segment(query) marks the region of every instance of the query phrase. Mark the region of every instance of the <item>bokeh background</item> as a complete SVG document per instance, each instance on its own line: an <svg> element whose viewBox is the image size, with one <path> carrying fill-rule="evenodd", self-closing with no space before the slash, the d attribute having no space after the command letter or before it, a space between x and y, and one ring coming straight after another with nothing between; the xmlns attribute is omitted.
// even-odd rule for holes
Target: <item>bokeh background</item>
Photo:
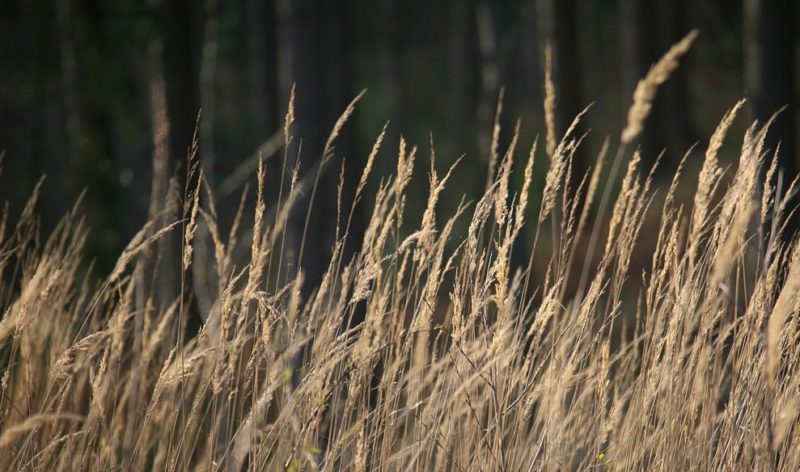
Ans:
<svg viewBox="0 0 800 472"><path fill-rule="evenodd" d="M40 205L43 228L50 228L85 189L84 213L92 230L88 252L101 272L108 270L132 234L141 227L159 197L153 190L153 168L163 164L171 175L182 176L199 111L199 156L216 194L222 223L229 225L245 184L253 181L258 158L267 159L267 195L274 196L280 181L282 128L291 86L297 84L296 133L302 139L301 174L313 168L335 119L361 90L368 90L337 143L334 160L322 176L310 244L323 258L335 221L335 190L340 168L345 167L346 196L351 194L370 147L386 121L391 120L375 181L392 171L400 135L420 148L414 185L420 201L409 201L409 215L417 215L426 198L429 147L434 142L438 169L443 170L464 154L439 211L450 215L464 195L473 199L484 190L493 119L501 87L505 87L502 142L506 146L519 118L522 154L543 130L544 45L552 46L559 133L586 105L593 104L583 126L589 134L580 157L583 167L590 166L604 138L618 139L637 79L674 43L695 27L702 34L678 71L660 91L640 145L647 164L664 149L660 175L670 176L685 152L695 143L698 156L723 113L741 98L748 97L747 119L765 119L786 104L769 137L772 149L781 140L783 168L794 174L797 149L795 145L798 37L800 2L789 0L319 0L5 0L0 3L0 148L5 152L0 183L0 201L9 201L12 215L18 214L41 175L47 175ZM542 149L537 166L537 186L546 162ZM364 221L368 206L355 217Z"/></svg>

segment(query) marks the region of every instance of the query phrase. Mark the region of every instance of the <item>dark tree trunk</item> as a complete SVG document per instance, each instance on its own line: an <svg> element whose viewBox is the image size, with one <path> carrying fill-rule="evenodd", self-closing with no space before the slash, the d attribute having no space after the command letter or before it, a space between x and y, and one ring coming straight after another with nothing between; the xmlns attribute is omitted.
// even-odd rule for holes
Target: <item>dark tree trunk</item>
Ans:
<svg viewBox="0 0 800 472"><path fill-rule="evenodd" d="M475 138L478 133L491 133L491 129L477 129L478 99L481 95L479 54L477 40L477 27L475 2L471 0L452 0L450 7L450 69L449 98L450 102L449 119L449 137L453 144L451 153L457 155L464 153L475 158L482 153L481 158L485 160L488 144L485 150L479 146L479 140ZM477 185L483 185L482 181Z"/></svg>
<svg viewBox="0 0 800 472"><path fill-rule="evenodd" d="M167 119L169 124L168 151L170 169L178 180L181 192L185 186L186 166L188 152L194 133L200 108L200 90L199 75L200 57L198 44L202 36L200 25L200 3L193 0L164 0L160 8L161 20L161 28L163 32L162 53L162 66L166 90Z"/></svg>
<svg viewBox="0 0 800 472"><path fill-rule="evenodd" d="M574 0L537 0L537 11L539 18L539 30L541 50L548 42L552 49L552 75L556 92L555 128L557 140L561 138L577 115L583 109L580 54L578 35L578 2ZM579 182L588 166L586 153L581 149L576 153L573 172L572 187ZM585 127L580 127L578 133L580 134Z"/></svg>
<svg viewBox="0 0 800 472"><path fill-rule="evenodd" d="M578 28L576 11L578 3L574 0L538 0L539 28L542 47L549 41L553 53L552 72L557 95L556 126L557 134L562 135L576 116L582 109L579 43L577 36Z"/></svg>
<svg viewBox="0 0 800 472"><path fill-rule="evenodd" d="M307 296L316 288L328 266L337 223L336 190L339 171L346 158L345 183L343 194L342 213L346 217L356 182L360 176L361 166L356 152L353 122L347 125L336 140L333 158L324 167L312 202L310 197L325 143L336 120L355 94L351 91L350 58L346 53L349 33L347 4L343 1L325 2L321 3L309 0L280 0L281 41L283 52L284 69L288 74L283 81L284 96L294 83L296 87L295 118L294 134L296 142L302 142L301 152L289 156L289 169L299 163L301 181L305 180L309 186L290 217L293 254L289 254L289 261L296 261L305 274L304 292ZM354 218L344 256L346 261L360 242L363 224L358 211ZM305 228L306 216L310 208L309 228Z"/></svg>
<svg viewBox="0 0 800 472"><path fill-rule="evenodd" d="M202 104L202 118L199 124L199 136L203 146L200 152L200 162L203 168L205 178L213 187L216 180L215 163L215 143L214 134L216 119L216 98L217 68L219 44L219 18L221 14L221 7L218 0L206 0L204 4L203 17L203 37L201 42L201 51L199 63L199 97Z"/></svg>
<svg viewBox="0 0 800 472"><path fill-rule="evenodd" d="M404 33L409 23L407 16L407 4L401 0L383 0L379 2L381 25L380 31L378 59L381 65L381 75L383 90L382 97L384 104L385 114L392 123L391 127L387 132L386 142L391 143L398 142L400 135L406 131L407 123L403 83L404 83L403 65L404 57ZM376 162L376 168L384 167L389 168L388 162Z"/></svg>
<svg viewBox="0 0 800 472"><path fill-rule="evenodd" d="M105 92L111 88L108 66L112 56L106 31L104 13L101 4L90 0L67 0L58 3L58 11L62 81L62 89L67 120L68 149L80 183L87 186L87 206L89 223L94 229L93 237L89 241L89 252L97 261L102 272L110 271L120 247L119 195L117 189L114 146L113 120L106 102L110 97Z"/></svg>
<svg viewBox="0 0 800 472"><path fill-rule="evenodd" d="M521 33L522 47L522 63L524 87L522 89L526 98L524 102L529 109L540 109L543 95L543 81L540 64L543 63L540 56L538 25L538 15L536 5L532 2L527 2L522 5L521 18L522 29Z"/></svg>
<svg viewBox="0 0 800 472"><path fill-rule="evenodd" d="M280 126L279 122L280 116L279 109L284 107L278 103L278 79L277 66L278 42L275 0L247 0L245 7L247 25L249 64L250 109L255 141L254 146L260 145L274 134Z"/></svg>
<svg viewBox="0 0 800 472"><path fill-rule="evenodd" d="M621 57L623 92L623 109L627 114L627 108L631 103L631 98L639 80L646 75L651 65L658 59L655 46L656 42L656 33L651 2L638 0L622 0L620 4L620 15L619 26L621 38ZM654 112L649 116L643 131L635 144L641 149L644 165L653 165L662 149L663 144L658 132L661 128L659 112L661 108L656 103ZM657 99L663 95L660 90Z"/></svg>
<svg viewBox="0 0 800 472"><path fill-rule="evenodd" d="M771 115L783 107L787 107L773 123L767 136L767 148L774 151L780 141L781 152L780 165L789 178L783 181L790 181L798 172L796 142L795 101L793 92L795 65L794 56L795 52L793 35L794 21L793 2L789 0L744 0L745 40L745 91L752 117L762 123L769 119Z"/></svg>
<svg viewBox="0 0 800 472"><path fill-rule="evenodd" d="M500 15L497 10L497 5L486 0L476 0L474 7L475 12L476 34L467 35L466 40L476 36L480 62L480 90L478 104L478 148L481 156L489 156L491 147L493 128L500 88L502 81L499 60L499 50L500 35L498 31L500 27ZM505 121L506 113L497 118L503 120L501 127L505 134L509 134ZM494 169L490 169L490 175L494 174Z"/></svg>
<svg viewBox="0 0 800 472"><path fill-rule="evenodd" d="M668 81L660 87L655 107L661 126L663 143L667 150L666 156L670 162L670 166L662 165L665 174L670 174L674 171L674 167L681 158L691 144L692 124L688 95L688 74L689 68L685 58L680 66L674 71ZM676 42L680 40L689 30L686 20L686 13L687 7L686 0L676 0L667 2L655 2L655 12L657 20L657 32L658 38L656 56L664 53Z"/></svg>
<svg viewBox="0 0 800 472"><path fill-rule="evenodd" d="M200 107L200 56L202 40L202 3L190 0L164 0L156 5L159 36L153 38L150 62L151 92L153 97L154 147L153 189L151 193L150 218L158 218L162 226L189 217L184 211L184 196L186 189L195 187L197 175L191 181L187 181L188 162ZM150 255L144 263L144 277L148 277L152 288L149 292L158 305L165 306L180 296L184 302L182 315L188 323L184 334L192 332L199 327L200 316L192 300L192 274L184 271L182 264L183 225L179 225L158 242L158 256ZM172 188L175 194L170 194L169 179L174 179Z"/></svg>

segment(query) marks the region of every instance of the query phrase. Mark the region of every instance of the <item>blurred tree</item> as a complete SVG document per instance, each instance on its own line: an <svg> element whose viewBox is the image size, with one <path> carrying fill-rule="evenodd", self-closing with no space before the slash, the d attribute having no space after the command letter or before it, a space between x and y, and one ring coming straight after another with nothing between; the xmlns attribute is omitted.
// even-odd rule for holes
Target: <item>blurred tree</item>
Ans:
<svg viewBox="0 0 800 472"><path fill-rule="evenodd" d="M486 0L477 0L474 5L475 13L476 31L477 35L471 34L466 37L465 42L477 36L478 49L480 60L480 90L478 94L478 107L477 111L478 127L478 147L480 156L488 156L490 151L493 122L495 117L501 84L505 85L502 75L502 69L499 63L499 44L504 27L500 3ZM508 132L507 126L502 126L503 130ZM503 119L507 113L497 118ZM495 171L491 169L490 176Z"/></svg>
<svg viewBox="0 0 800 472"><path fill-rule="evenodd" d="M560 140L572 122L585 106L582 100L582 74L578 36L579 30L577 10L578 2L574 0L537 0L538 26L542 51L548 43L552 52L552 77L556 92L555 115L555 125L556 139ZM575 190L590 164L585 151L582 146L576 151L570 187ZM577 129L576 135L580 136L586 128L585 120Z"/></svg>
<svg viewBox="0 0 800 472"><path fill-rule="evenodd" d="M521 88L525 106L539 110L542 102L542 85L543 81L540 64L543 64L538 41L537 9L535 2L523 2L520 13L521 37L521 80L523 84Z"/></svg>
<svg viewBox="0 0 800 472"><path fill-rule="evenodd" d="M745 95L749 100L749 107L753 118L763 123L783 107L787 107L774 121L767 136L767 147L774 151L780 142L781 156L780 165L789 178L783 180L788 183L798 171L796 142L795 99L794 95L795 79L795 56L793 0L744 0Z"/></svg>
<svg viewBox="0 0 800 472"><path fill-rule="evenodd" d="M200 157L205 177L214 187L215 177L214 155L215 147L214 133L216 116L215 110L217 64L219 45L219 25L221 13L220 3L216 0L205 0L203 10L203 35L199 71L199 94L203 115L199 125L200 139L203 145L200 151Z"/></svg>
<svg viewBox="0 0 800 472"><path fill-rule="evenodd" d="M556 132L559 139L582 108L581 83L581 73L576 10L578 6L576 0L537 0L539 21L538 26L542 46L549 42L553 53L552 72L557 95L556 114Z"/></svg>
<svg viewBox="0 0 800 472"><path fill-rule="evenodd" d="M115 148L112 111L114 102L122 95L114 93L115 82L112 76L113 52L106 28L105 12L102 2L91 0L64 0L57 3L57 9L62 81L62 94L65 113L69 154L73 163L73 178L81 185L87 186L87 207L90 225L94 231L94 237L89 240L89 251L97 260L102 274L110 269L121 246L119 212L119 193L116 179Z"/></svg>
<svg viewBox="0 0 800 472"><path fill-rule="evenodd" d="M260 148L282 128L283 113L288 103L280 98L278 12L276 0L248 0L246 7L248 22L248 43L249 47L248 66L250 73L250 106L253 118L252 122L254 130L252 135L254 147ZM270 158L265 161L267 196L273 201L277 201L281 178L283 164L279 158Z"/></svg>
<svg viewBox="0 0 800 472"><path fill-rule="evenodd" d="M61 92L62 78L59 67L60 48L57 6L48 1L30 1L25 3L19 2L10 2L0 5L0 42L3 46L3 52L0 56L0 74L6 85L0 93L0 153L5 153L5 158L0 166L0 195L9 202L12 215L21 210L31 191L46 169L55 162L68 164L73 162L73 148L67 149L62 142L55 143L48 129L48 120L62 107ZM48 187L66 191L74 183L69 179L51 179L47 181ZM45 191L39 208L46 221L54 212L49 204L50 194ZM53 159L52 155L54 148L64 153L67 158Z"/></svg>
<svg viewBox="0 0 800 472"><path fill-rule="evenodd" d="M334 143L335 153L322 171L325 175L317 181L316 177L326 141L337 119L354 95L351 85L352 66L349 51L350 14L345 1L318 2L311 0L280 0L279 5L281 59L283 63L282 89L285 97L294 83L296 91L294 136L296 141L287 163L289 171L297 164L301 181L307 186L290 217L289 227L291 240L288 261L295 261L305 275L304 291L307 296L320 281L329 261L337 224L343 225L344 221L337 221L337 180L341 166L345 165L342 210L342 220L346 219L360 173L361 166L357 155L353 122L344 127ZM344 254L346 262L360 243L363 225L360 212L356 212ZM310 221L313 228L307 231L306 221Z"/></svg>
<svg viewBox="0 0 800 472"><path fill-rule="evenodd" d="M655 105L655 113L659 114L661 144L666 150L666 161L660 168L662 175L667 174L671 175L676 165L691 144L692 137L692 117L690 111L688 95L688 73L692 55L682 59L681 64L672 74L669 80L660 87ZM687 33L690 28L687 22L687 0L674 0L668 2L660 1L654 2L654 8L656 31L656 47L654 61Z"/></svg>
<svg viewBox="0 0 800 472"><path fill-rule="evenodd" d="M650 68L672 45L686 34L688 28L684 27L686 6L682 0L671 2L657 2L634 0L622 0L620 4L620 20L623 90L623 105L626 109L631 103L631 97L639 80L645 76ZM657 174L671 176L675 166L688 148L691 121L687 101L687 66L683 63L658 90L651 114L638 142L646 165L653 166L660 153L664 152Z"/></svg>
<svg viewBox="0 0 800 472"><path fill-rule="evenodd" d="M186 162L194 133L200 108L200 45L203 37L201 17L202 5L193 0L162 0L158 6L159 22L158 29L161 33L161 64L165 88L168 126L168 143L169 175L177 178L182 193L185 186Z"/></svg>
<svg viewBox="0 0 800 472"><path fill-rule="evenodd" d="M377 3L380 10L380 35L378 39L378 59L381 65L381 80L383 84L383 98L386 116L392 120L392 126L388 133L393 138L386 141L396 143L400 133L406 129L406 106L404 98L403 78L403 67L404 41L403 32L404 26L408 24L406 17L407 15L405 2L401 0L382 0Z"/></svg>
<svg viewBox="0 0 800 472"><path fill-rule="evenodd" d="M489 145L484 143L485 139L475 139L481 133L491 133L490 125L482 121L480 125L486 125L487 129L479 129L475 119L477 115L481 93L479 52L476 39L477 35L476 5L474 0L451 0L450 5L450 55L449 70L450 84L448 93L449 105L449 136L453 144L451 155L465 153L476 158L481 153L481 163L485 165L485 158ZM486 112L492 113L494 107Z"/></svg>
<svg viewBox="0 0 800 472"><path fill-rule="evenodd" d="M273 135L280 127L280 111L286 105L278 103L278 43L276 9L275 0L247 0L245 6L247 30L250 112L253 125L253 132L256 146L261 144Z"/></svg>
<svg viewBox="0 0 800 472"><path fill-rule="evenodd" d="M631 105L632 95L637 85L638 81L646 75L650 67L658 58L655 45L657 41L653 13L653 2L637 0L620 0L620 9L619 26L621 43L622 77L622 89L623 111ZM648 122L637 141L645 162L652 166L662 149L663 142L658 135L661 124L661 115L654 111L648 118Z"/></svg>
<svg viewBox="0 0 800 472"><path fill-rule="evenodd" d="M200 92L199 73L202 38L201 4L192 0L163 0L153 4L156 22L150 46L150 82L154 148L153 153L153 178L150 206L150 218L155 219L163 226L188 217L184 210L183 200L185 189L196 187L196 181L187 181L188 162L200 107ZM181 262L182 232L180 226L159 240L158 254L149 253L142 264L144 277L151 277L153 295L158 304L169 304L180 295L189 309L186 313L196 312L196 308L191 303L191 274L184 273ZM198 316L193 316L188 320L194 327L198 322Z"/></svg>

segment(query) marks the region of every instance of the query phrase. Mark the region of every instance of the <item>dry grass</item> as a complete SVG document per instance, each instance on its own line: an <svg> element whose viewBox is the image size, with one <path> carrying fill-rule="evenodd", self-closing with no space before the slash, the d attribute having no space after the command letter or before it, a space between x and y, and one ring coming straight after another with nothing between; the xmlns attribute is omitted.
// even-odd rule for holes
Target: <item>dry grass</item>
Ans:
<svg viewBox="0 0 800 472"><path fill-rule="evenodd" d="M599 468L621 470L800 470L800 429L798 425L800 245L777 234L788 214L787 191L772 191L773 165L763 181L765 127L751 126L744 138L738 167L727 180L715 157L740 103L723 120L709 144L691 208L675 203L675 187L692 179L678 174L661 208L654 208L651 176L625 144L641 129L653 92L694 37L690 36L661 62L637 90L631 118L611 167L626 170L615 201L615 179L600 181L602 159L578 190L571 188L572 157L581 140L569 132L557 142L549 129L546 146L551 162L539 212L527 208L536 145L527 158L521 194L515 193L510 177L518 137L504 154L493 143L492 180L482 198L438 222L435 209L451 173L439 175L431 158L429 199L419 228L409 228L404 217L407 186L413 172L417 150L400 141L396 175L383 178L371 204L359 200L385 136L381 132L359 183L357 201L371 216L357 255L350 261L341 257L348 228L341 228L325 278L307 300L302 297L303 275L283 276L292 264L284 250L288 210L305 184L291 168L274 217L265 208L262 168L247 262L240 264L233 257L239 229L226 238L219 234L211 189L202 183L186 191L183 265L194 265L191 247L206 233L213 247L212 307L200 334L185 342L178 342L187 314L182 300L159 302L140 261L166 231L149 222L121 256L113 273L97 287L79 274L87 231L75 210L41 243L35 213L38 186L15 228L0 230L0 370L0 460L14 470L551 470ZM513 267L510 253L527 220L536 261L548 260L544 268ZM632 270L631 259L644 230L655 240L649 271ZM285 131L285 146L294 146L291 105ZM541 231L553 231L556 245L536 245ZM577 248L587 244L598 256L576 257ZM642 228L647 215L659 221L659 228ZM463 236L453 229L461 219L469 228ZM247 225L239 214L235 229ZM350 323L359 312L364 322Z"/></svg>

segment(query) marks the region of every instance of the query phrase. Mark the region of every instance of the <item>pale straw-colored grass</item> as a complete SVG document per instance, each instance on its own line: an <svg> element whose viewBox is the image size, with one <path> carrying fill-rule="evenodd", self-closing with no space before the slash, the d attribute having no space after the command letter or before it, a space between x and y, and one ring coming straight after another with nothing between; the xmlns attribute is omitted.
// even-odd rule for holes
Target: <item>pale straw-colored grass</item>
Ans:
<svg viewBox="0 0 800 472"><path fill-rule="evenodd" d="M323 279L308 291L303 273L284 270L295 258L286 254L288 213L311 185L287 168L277 203L266 201L264 166L259 166L253 220L238 211L232 232L221 234L212 190L202 178L184 193L186 222L149 222L125 249L110 276L98 284L80 275L87 232L76 209L40 244L35 208L39 187L14 228L4 222L0 234L0 432L0 461L9 470L631 470L796 470L800 469L799 370L800 247L795 239L777 235L790 212L791 185L775 189L776 161L765 162L764 138L768 124L748 128L731 179L725 179L717 156L730 128L741 102L725 115L707 147L698 177L680 167L659 206L652 169L639 169L646 156L625 146L641 130L655 92L696 36L692 33L657 63L639 87L612 167L626 170L622 179L606 179L605 156L613 142L607 140L592 170L571 189L574 152L583 140L570 129L559 139L548 124L545 147L550 161L541 196L533 188L536 143L523 143L517 127L504 149L496 127L489 158L491 179L483 196L444 215L437 204L450 189L453 168L441 169L431 148L428 192L421 215L405 215L417 149L402 138L387 152L385 126L378 136L358 184L355 201L369 218L356 255L345 261L342 250L349 228L340 228ZM182 300L163 300L140 264L143 254L157 250L157 240L184 223L182 268L193 269L192 247L204 233L213 247L213 304L198 335L179 339L187 313ZM396 159L395 175L371 176L377 159ZM515 242L533 253L528 267L516 265L511 257ZM330 160L336 136L353 112L354 101L337 124L324 152ZM293 97L284 128L286 147L301 140L292 137ZM551 229L556 240L536 245L541 227ZM583 257L583 242L597 248L596 257ZM371 199L365 189L370 178L380 181ZM518 189L512 176L519 166L523 178ZM523 165L516 152L531 149ZM200 219L209 231L194 233ZM569 274L582 274L577 288ZM250 248L241 261L237 247ZM698 182L693 199L685 194Z"/></svg>

